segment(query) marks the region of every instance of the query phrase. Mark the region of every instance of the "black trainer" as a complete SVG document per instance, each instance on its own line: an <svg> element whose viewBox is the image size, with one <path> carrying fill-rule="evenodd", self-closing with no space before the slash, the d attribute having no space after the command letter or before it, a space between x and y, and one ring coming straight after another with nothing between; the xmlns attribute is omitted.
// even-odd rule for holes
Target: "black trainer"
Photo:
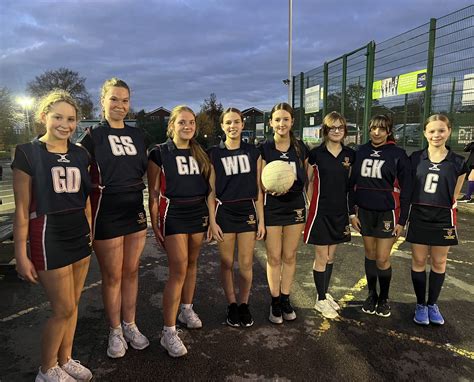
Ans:
<svg viewBox="0 0 474 382"><path fill-rule="evenodd" d="M282 299L281 302L282 311L284 320L291 321L296 319L296 314L290 302L289 298L287 299Z"/></svg>
<svg viewBox="0 0 474 382"><path fill-rule="evenodd" d="M252 316L249 309L249 305L245 303L243 303L239 305L238 309L240 320L240 325L243 327L251 327L254 323Z"/></svg>
<svg viewBox="0 0 474 382"><path fill-rule="evenodd" d="M391 310L388 300L384 299L383 300L379 300L377 305L376 312L377 315L383 317L389 317L391 314Z"/></svg>
<svg viewBox="0 0 474 382"><path fill-rule="evenodd" d="M239 308L237 304L238 303L233 303L229 305L228 304L226 322L229 326L234 327L240 327Z"/></svg>
<svg viewBox="0 0 474 382"><path fill-rule="evenodd" d="M376 292L374 291L370 291L368 296L366 300L364 302L362 307L362 311L365 313L370 314L372 315L376 313L376 309L378 297Z"/></svg>

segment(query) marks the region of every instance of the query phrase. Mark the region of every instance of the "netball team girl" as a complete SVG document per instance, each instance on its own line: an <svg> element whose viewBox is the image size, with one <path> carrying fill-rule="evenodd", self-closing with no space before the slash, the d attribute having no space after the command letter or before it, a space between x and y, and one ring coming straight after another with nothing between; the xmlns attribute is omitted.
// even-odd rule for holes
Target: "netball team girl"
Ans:
<svg viewBox="0 0 474 382"><path fill-rule="evenodd" d="M179 337L176 328L176 316L180 309L178 320L190 329L202 328L202 322L192 308L197 274L197 261L204 234L208 228L208 211L206 203L209 188L210 164L208 156L196 141L197 130L194 112L189 107L181 105L174 108L170 116L167 133L169 138L165 143L155 146L149 153L148 175L149 205L152 224L157 241L164 245L168 259L169 275L163 294L163 305L164 325L160 342L171 357L179 357L187 354L187 349Z"/></svg>
<svg viewBox="0 0 474 382"><path fill-rule="evenodd" d="M208 236L216 239L219 247L221 262L221 275L224 291L228 302L227 317L226 321L228 325L236 327L249 327L253 325L253 320L248 303L252 280L253 255L255 243L255 239L259 240L263 239L265 232L263 213L263 195L260 187L261 157L259 150L253 145L241 141L241 133L244 127L242 114L237 108L227 108L220 117L221 128L225 134L225 140L221 141L219 145L212 147L208 152L212 165L210 181L211 191L208 198L210 225ZM238 249L239 277L239 304L238 306L233 279L234 252L236 244Z"/></svg>
<svg viewBox="0 0 474 382"><path fill-rule="evenodd" d="M264 215L266 230L267 275L272 301L270 309L269 319L272 323L280 324L285 320L296 320L296 314L290 302L290 293L296 267L296 251L301 234L304 227L306 214L305 188L307 159L308 154L306 146L300 141L296 139L292 131L294 120L293 109L288 103L280 103L273 107L270 117L270 125L274 131L274 135L259 146L262 154L262 171L266 164L276 160L282 160L288 162L294 169L297 178L288 193L281 195L273 195L267 192L264 201Z"/></svg>
<svg viewBox="0 0 474 382"><path fill-rule="evenodd" d="M390 253L396 238L400 236L407 219L409 209L411 189L411 180L410 163L404 150L396 146L392 134L392 120L386 115L377 115L370 120L369 127L370 142L360 146L356 153L356 159L351 171L349 194L349 202L350 216L352 225L363 237L365 252L365 269L369 294L362 307L363 312L384 317L390 316L391 312L388 300L392 270L390 262ZM376 292L377 278L380 286L380 294Z"/></svg>
<svg viewBox="0 0 474 382"><path fill-rule="evenodd" d="M91 249L90 238L90 207L88 199L90 188L90 181L88 172L89 156L85 150L68 141L75 130L78 118L78 105L68 93L58 90L50 93L41 100L38 107L37 119L46 129L45 134L28 143L17 146L13 163L13 184L15 200L15 216L14 229L16 268L19 276L32 283L41 282L51 306L52 314L44 326L41 343L41 366L36 378L36 382L90 380L92 376L91 372L77 361L72 360L72 348L78 313L78 305L89 265ZM29 239L29 256L26 248Z"/></svg>
<svg viewBox="0 0 474 382"><path fill-rule="evenodd" d="M468 169L463 157L451 151L446 145L448 139L452 131L451 123L445 115L435 114L427 119L424 126L424 135L428 143L428 148L414 153L410 156L413 175L413 189L406 241L412 243L412 265L411 276L417 300L414 318L415 323L422 325L434 324L443 325L444 320L437 305L437 300L442 288L445 276L447 257L450 246L458 244L456 225L456 211L454 203L460 191ZM428 256L431 264L428 287L428 299L426 300L426 287L427 283L426 266Z"/></svg>
<svg viewBox="0 0 474 382"><path fill-rule="evenodd" d="M324 142L309 152L308 167L308 196L311 200L308 217L304 233L304 242L315 245L315 259L313 265L313 275L318 297L314 308L327 318L334 318L338 316L337 312L340 308L331 295L327 293L332 272L337 244L349 241L351 237L349 227L347 198L349 186L349 177L351 166L354 160L354 151L342 144L347 132L347 127L345 118L337 112L331 112L323 118L322 131Z"/></svg>
<svg viewBox="0 0 474 382"><path fill-rule="evenodd" d="M144 176L147 164L147 159L144 135L140 129L127 125L124 121L130 106L130 89L124 81L113 77L103 84L101 92L101 103L104 121L89 129L79 144L87 149L93 159L91 174L93 185L91 200L93 215L93 247L98 259L102 276L102 287L103 301L110 327L107 355L112 358L123 357L128 349L127 341L135 349L140 350L146 348L150 342L138 329L135 323L138 282L139 259L144 247L147 223L143 203Z"/></svg>

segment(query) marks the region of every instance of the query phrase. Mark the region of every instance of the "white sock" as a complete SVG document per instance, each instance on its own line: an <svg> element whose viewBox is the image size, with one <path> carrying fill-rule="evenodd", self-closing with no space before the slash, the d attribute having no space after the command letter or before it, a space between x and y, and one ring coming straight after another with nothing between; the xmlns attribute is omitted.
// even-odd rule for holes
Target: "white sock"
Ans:
<svg viewBox="0 0 474 382"><path fill-rule="evenodd" d="M163 326L163 330L166 334L170 334L176 331L176 326Z"/></svg>
<svg viewBox="0 0 474 382"><path fill-rule="evenodd" d="M194 304L181 304L181 310L186 309L191 309L193 305Z"/></svg>
<svg viewBox="0 0 474 382"><path fill-rule="evenodd" d="M119 326L115 328L111 327L110 326L110 331L118 331L122 332L122 328L119 324Z"/></svg>
<svg viewBox="0 0 474 382"><path fill-rule="evenodd" d="M122 322L124 326L130 326L135 324L135 322L130 322L130 323L123 321Z"/></svg>

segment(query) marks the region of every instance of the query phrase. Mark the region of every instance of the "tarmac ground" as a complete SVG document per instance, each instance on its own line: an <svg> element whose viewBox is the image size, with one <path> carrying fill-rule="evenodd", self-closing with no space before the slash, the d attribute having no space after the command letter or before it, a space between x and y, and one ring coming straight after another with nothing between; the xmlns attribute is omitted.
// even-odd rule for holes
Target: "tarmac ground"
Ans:
<svg viewBox="0 0 474 382"><path fill-rule="evenodd" d="M108 329L101 298L101 277L94 254L81 301L73 357L92 369L95 381L222 381L258 380L299 381L307 380L348 381L418 380L474 381L474 288L472 281L474 258L474 216L467 206L462 206L458 217L460 245L452 248L449 255L447 274L439 305L446 321L444 326L417 327L412 321L415 299L410 276L410 248L403 238L396 243L392 255L393 276L391 290L392 316L386 318L364 314L359 308L367 296L361 236L353 236L352 241L338 247L330 291L343 308L339 319L327 320L313 309L316 294L312 274L313 248L303 244L299 245L296 276L291 297L297 312L297 320L276 326L268 321L270 299L265 272L265 249L263 243L258 243L255 249L253 286L250 301L255 323L250 329L232 328L225 324L226 303L220 281L217 245L213 242L202 247L194 306L205 326L199 330L182 329L181 336L188 349L188 355L179 359L170 358L159 344L162 321L162 293L167 277L167 261L165 253L157 246L150 229L140 265L137 322L141 330L151 341L150 347L140 352L130 348L124 358L112 360L106 356ZM12 268L0 276L0 338L1 344L0 381L33 381L39 365L39 337L42 326L49 314L49 305L41 288L19 280Z"/></svg>

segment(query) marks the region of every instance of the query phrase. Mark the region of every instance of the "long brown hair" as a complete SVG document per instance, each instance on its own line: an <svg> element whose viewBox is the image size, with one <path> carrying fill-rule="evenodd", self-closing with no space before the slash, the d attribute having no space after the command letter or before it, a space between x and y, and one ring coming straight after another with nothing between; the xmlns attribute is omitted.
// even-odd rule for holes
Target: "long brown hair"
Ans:
<svg viewBox="0 0 474 382"><path fill-rule="evenodd" d="M283 102L282 103L276 104L272 109L270 115L270 119L273 119L273 113L279 110L283 110L289 113L293 122L294 118L294 112L293 108L287 103ZM292 129L293 125L290 129L289 133L290 137L290 144L295 148L297 155L297 156L301 161L301 149L295 136Z"/></svg>
<svg viewBox="0 0 474 382"><path fill-rule="evenodd" d="M199 166L201 173L205 179L209 179L210 175L211 169L210 161L207 155L195 138L198 133L198 126L196 126L196 130L194 135L189 142L191 154L196 160ZM186 105L177 105L172 111L169 118L167 132L167 136L173 139L174 135L174 124L178 116L182 112L188 112L192 114L196 118L194 111Z"/></svg>

